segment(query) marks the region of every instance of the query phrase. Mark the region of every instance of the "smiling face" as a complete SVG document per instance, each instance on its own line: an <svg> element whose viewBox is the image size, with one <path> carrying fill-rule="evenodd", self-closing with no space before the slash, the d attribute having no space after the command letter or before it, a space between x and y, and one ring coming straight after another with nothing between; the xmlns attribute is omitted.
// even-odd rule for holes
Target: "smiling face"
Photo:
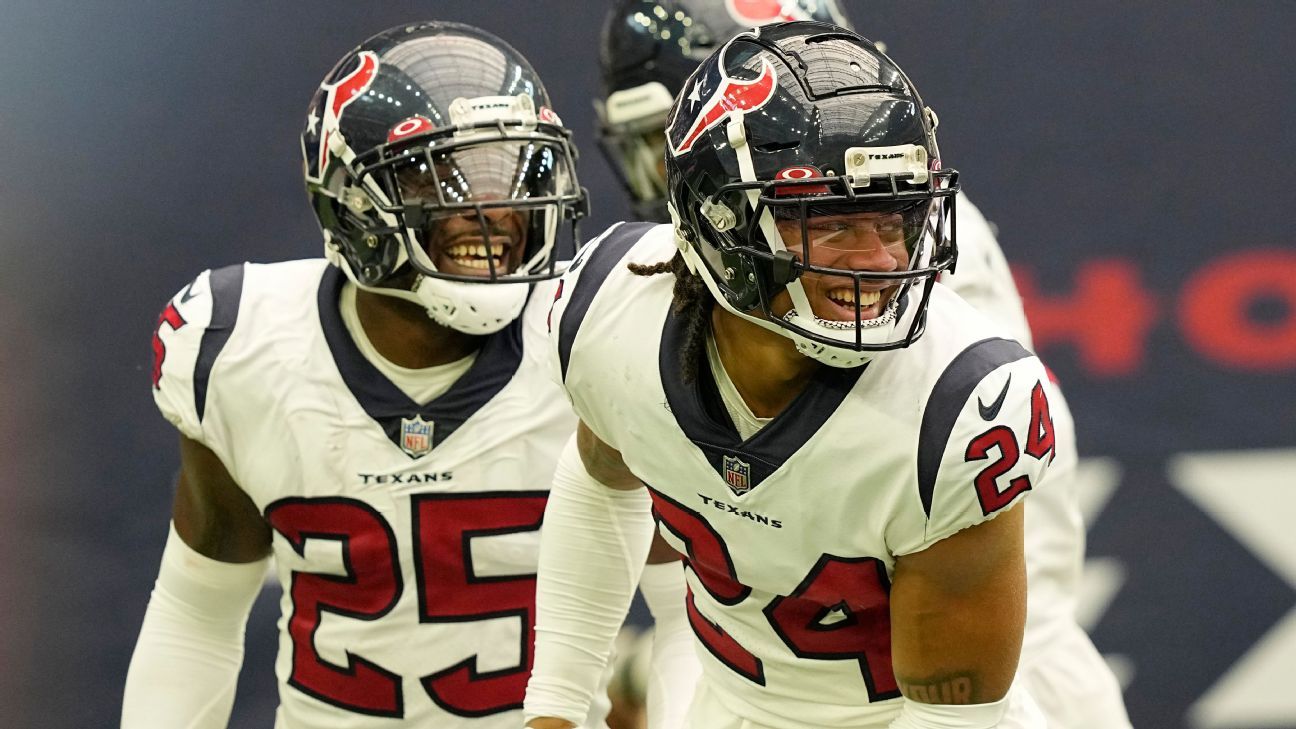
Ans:
<svg viewBox="0 0 1296 729"><path fill-rule="evenodd" d="M493 268L496 276L513 273L521 264L526 245L528 213L508 208L484 208L480 219L473 210L464 215L447 217L432 221L425 230L424 243L425 250L437 269L448 274L489 277Z"/></svg>
<svg viewBox="0 0 1296 729"><path fill-rule="evenodd" d="M521 265L526 247L530 212L507 207L482 207L480 217L475 209L441 211L433 214L423 227L423 249L437 270L449 274L490 278L493 269L496 276L512 273ZM463 178L451 164L436 164L434 175L421 168L407 168L398 174L403 200L438 200L438 183L442 197L454 197L454 183ZM504 199L499 195L488 192L474 197L474 202L489 203Z"/></svg>
<svg viewBox="0 0 1296 729"><path fill-rule="evenodd" d="M910 255L907 232L912 230L913 212L854 212L839 214L817 215L812 211L805 221L804 235L800 216L793 208L791 216L775 215L775 223L787 249L801 262L811 266L849 271L886 273L906 271L909 267ZM816 317L828 321L855 322L857 318L862 323L875 319L883 314L904 283L879 279L860 281L858 300L853 279L847 276L805 271L799 279ZM784 289L772 301L773 313L781 317L792 308L791 297Z"/></svg>

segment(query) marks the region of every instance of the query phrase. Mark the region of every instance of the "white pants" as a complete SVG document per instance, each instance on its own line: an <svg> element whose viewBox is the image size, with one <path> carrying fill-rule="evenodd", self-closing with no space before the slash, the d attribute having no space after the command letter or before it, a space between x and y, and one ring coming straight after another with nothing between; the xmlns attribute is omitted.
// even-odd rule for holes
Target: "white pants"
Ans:
<svg viewBox="0 0 1296 729"><path fill-rule="evenodd" d="M1071 628L1051 637L1047 644L1022 655L1030 661L1020 666L1017 682L1026 687L1047 717L1049 729L1131 729L1118 682L1088 636L1079 626L1073 624Z"/></svg>
<svg viewBox="0 0 1296 729"><path fill-rule="evenodd" d="M736 715L717 700L704 676L694 694L684 729L813 729L805 723L780 723L776 725L759 723ZM1054 729L1046 721L1043 714L1030 694L1023 687L1019 678L1018 684L1013 687L1008 712L999 725L1000 729ZM831 727L831 729L886 729L900 711L900 701L895 701L895 710L872 723L856 725ZM1088 725L1085 729L1109 729L1105 724Z"/></svg>

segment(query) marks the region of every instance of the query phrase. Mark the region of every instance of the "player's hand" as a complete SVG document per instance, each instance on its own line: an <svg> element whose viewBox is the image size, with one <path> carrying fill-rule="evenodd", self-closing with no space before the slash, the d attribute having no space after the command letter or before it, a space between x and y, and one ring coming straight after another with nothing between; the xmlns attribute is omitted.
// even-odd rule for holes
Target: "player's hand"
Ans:
<svg viewBox="0 0 1296 729"><path fill-rule="evenodd" d="M575 729L576 725L569 721L563 719L550 717L538 717L525 724L530 729Z"/></svg>

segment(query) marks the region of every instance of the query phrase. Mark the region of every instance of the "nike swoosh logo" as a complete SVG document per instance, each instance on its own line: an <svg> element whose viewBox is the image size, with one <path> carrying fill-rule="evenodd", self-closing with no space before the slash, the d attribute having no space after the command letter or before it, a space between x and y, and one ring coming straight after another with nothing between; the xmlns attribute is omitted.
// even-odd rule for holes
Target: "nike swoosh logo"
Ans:
<svg viewBox="0 0 1296 729"><path fill-rule="evenodd" d="M191 282L181 294L179 301L180 304L183 304L195 297L197 295L192 291L196 280Z"/></svg>
<svg viewBox="0 0 1296 729"><path fill-rule="evenodd" d="M981 418L986 421L991 421L996 418L1005 400L1011 381L1011 373L1010 373L1001 391L995 400L988 406L983 403L979 397L977 402Z"/></svg>

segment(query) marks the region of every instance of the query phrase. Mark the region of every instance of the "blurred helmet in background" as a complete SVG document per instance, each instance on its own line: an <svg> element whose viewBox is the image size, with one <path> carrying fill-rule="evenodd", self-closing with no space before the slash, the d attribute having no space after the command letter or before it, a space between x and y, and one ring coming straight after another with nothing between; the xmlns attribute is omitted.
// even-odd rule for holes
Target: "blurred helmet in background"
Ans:
<svg viewBox="0 0 1296 729"><path fill-rule="evenodd" d="M675 97L698 65L721 45L745 29L770 23L794 20L819 20L850 28L849 22L834 0L619 0L605 18L600 40L600 61L603 97L595 102L599 123L599 146L630 196L637 219L666 222L664 160L666 115Z"/></svg>

